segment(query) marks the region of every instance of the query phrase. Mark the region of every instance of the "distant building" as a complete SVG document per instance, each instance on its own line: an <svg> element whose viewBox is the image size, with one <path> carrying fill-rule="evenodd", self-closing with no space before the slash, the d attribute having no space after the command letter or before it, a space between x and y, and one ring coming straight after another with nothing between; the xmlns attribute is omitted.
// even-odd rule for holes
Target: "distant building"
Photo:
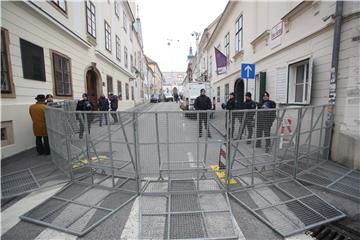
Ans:
<svg viewBox="0 0 360 240"><path fill-rule="evenodd" d="M163 80L164 78L162 73L157 63L158 62L156 62L147 56L146 55L146 60L154 75L153 88L152 86L153 92L151 93L161 94L162 92L162 88Z"/></svg>

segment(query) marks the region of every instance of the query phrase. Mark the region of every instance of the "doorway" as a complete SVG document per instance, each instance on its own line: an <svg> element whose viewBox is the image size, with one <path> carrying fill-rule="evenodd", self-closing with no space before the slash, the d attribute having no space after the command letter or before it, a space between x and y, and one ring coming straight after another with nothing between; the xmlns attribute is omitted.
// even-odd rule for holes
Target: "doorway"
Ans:
<svg viewBox="0 0 360 240"><path fill-rule="evenodd" d="M98 77L97 73L93 70L88 70L86 74L86 84L87 88L86 88L88 96L89 101L92 102L96 111L98 108L97 100L98 98Z"/></svg>
<svg viewBox="0 0 360 240"><path fill-rule="evenodd" d="M244 101L244 83L243 79L239 78L235 81L234 88L234 92L237 105L237 108L238 110L243 103Z"/></svg>

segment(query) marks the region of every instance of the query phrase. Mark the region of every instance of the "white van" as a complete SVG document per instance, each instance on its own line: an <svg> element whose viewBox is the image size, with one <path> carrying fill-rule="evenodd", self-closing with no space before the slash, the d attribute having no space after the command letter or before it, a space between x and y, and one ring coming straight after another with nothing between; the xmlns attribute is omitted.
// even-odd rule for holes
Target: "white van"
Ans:
<svg viewBox="0 0 360 240"><path fill-rule="evenodd" d="M194 108L194 103L196 98L200 95L200 91L201 89L205 89L206 90L206 94L212 101L212 90L211 85L210 83L200 82L189 82L191 83L187 83L184 85L183 92L184 100L187 98L189 98L189 110L193 110Z"/></svg>

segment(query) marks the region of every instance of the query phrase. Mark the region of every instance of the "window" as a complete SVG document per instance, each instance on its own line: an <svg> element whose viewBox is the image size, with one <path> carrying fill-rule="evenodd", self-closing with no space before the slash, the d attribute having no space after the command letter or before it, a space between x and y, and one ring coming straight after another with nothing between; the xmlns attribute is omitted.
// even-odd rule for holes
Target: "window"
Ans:
<svg viewBox="0 0 360 240"><path fill-rule="evenodd" d="M86 3L87 25L87 30L88 34L94 38L96 38L96 28L95 11L95 6L92 1L87 1Z"/></svg>
<svg viewBox="0 0 360 240"><path fill-rule="evenodd" d="M123 27L125 32L127 32L127 17L125 11L123 11Z"/></svg>
<svg viewBox="0 0 360 240"><path fill-rule="evenodd" d="M113 78L111 76L107 75L107 91L108 95L111 93L113 93Z"/></svg>
<svg viewBox="0 0 360 240"><path fill-rule="evenodd" d="M218 86L217 89L217 102L220 102L220 86Z"/></svg>
<svg viewBox="0 0 360 240"><path fill-rule="evenodd" d="M306 60L296 63L289 65L289 76L288 99L288 103L308 104L310 103L311 85L311 75L312 62L310 62L310 59L306 59Z"/></svg>
<svg viewBox="0 0 360 240"><path fill-rule="evenodd" d="M230 33L228 32L225 37L225 47L224 45L225 54L227 58L228 59L229 59L230 53Z"/></svg>
<svg viewBox="0 0 360 240"><path fill-rule="evenodd" d="M20 39L21 57L22 59L23 77L27 79L37 80L42 81L46 81L45 74L44 56L43 52L43 48L42 48L23 39Z"/></svg>
<svg viewBox="0 0 360 240"><path fill-rule="evenodd" d="M224 101L226 102L229 98L229 84L225 84L224 93Z"/></svg>
<svg viewBox="0 0 360 240"><path fill-rule="evenodd" d="M130 65L131 69L130 69L132 73L134 72L133 67L133 55L130 55Z"/></svg>
<svg viewBox="0 0 360 240"><path fill-rule="evenodd" d="M120 5L119 1L115 0L114 3L115 14L119 19L120 15Z"/></svg>
<svg viewBox="0 0 360 240"><path fill-rule="evenodd" d="M131 99L134 100L134 88L135 87L131 86Z"/></svg>
<svg viewBox="0 0 360 240"><path fill-rule="evenodd" d="M120 39L116 34L116 57L120 62L121 60L121 46Z"/></svg>
<svg viewBox="0 0 360 240"><path fill-rule="evenodd" d="M208 70L209 68L209 73L208 74L210 78L212 75L212 56L210 56L209 59L209 65Z"/></svg>
<svg viewBox="0 0 360 240"><path fill-rule="evenodd" d="M236 20L235 27L235 51L238 52L242 50L243 46L243 17L242 15Z"/></svg>
<svg viewBox="0 0 360 240"><path fill-rule="evenodd" d="M105 21L105 45L106 51L107 49L110 53L111 51L111 28L109 24Z"/></svg>
<svg viewBox="0 0 360 240"><path fill-rule="evenodd" d="M124 64L127 69L128 67L128 54L127 49L128 48L124 47Z"/></svg>
<svg viewBox="0 0 360 240"><path fill-rule="evenodd" d="M71 69L70 58L64 55L54 52L52 52L52 64L55 88L55 95L58 96L72 96L72 86L71 73Z"/></svg>
<svg viewBox="0 0 360 240"><path fill-rule="evenodd" d="M118 99L121 100L122 100L122 82L121 81L117 81L118 96Z"/></svg>
<svg viewBox="0 0 360 240"><path fill-rule="evenodd" d="M4 121L2 122L1 123L1 146L3 147L9 145L14 144L13 126L13 122L11 121Z"/></svg>
<svg viewBox="0 0 360 240"><path fill-rule="evenodd" d="M127 82L125 85L125 89L126 93L125 91L126 99L127 100L129 100L129 85Z"/></svg>
<svg viewBox="0 0 360 240"><path fill-rule="evenodd" d="M15 95L15 91L13 83L12 75L10 58L9 51L9 42L8 31L2 28L1 31L1 96L4 97L14 97Z"/></svg>
<svg viewBox="0 0 360 240"><path fill-rule="evenodd" d="M66 1L64 0L56 0L51 2L64 13L66 14L67 10L66 5Z"/></svg>

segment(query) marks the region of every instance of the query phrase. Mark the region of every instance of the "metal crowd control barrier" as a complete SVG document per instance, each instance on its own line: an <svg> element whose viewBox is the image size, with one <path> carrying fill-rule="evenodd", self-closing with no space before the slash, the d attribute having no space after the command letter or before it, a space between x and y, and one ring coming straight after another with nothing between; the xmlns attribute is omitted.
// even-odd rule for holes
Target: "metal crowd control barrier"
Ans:
<svg viewBox="0 0 360 240"><path fill-rule="evenodd" d="M78 193L65 189L67 197L55 197L52 202L57 206L56 210L61 219L71 218L67 225L53 218L49 221L45 221L54 212L46 210L46 214L38 214L36 209L44 210L42 205L21 217L26 220L76 234L83 235L132 199L136 194L140 194L140 236L146 238L162 238L166 239L187 238L209 238L216 239L233 238L237 236L228 198L229 195L284 237L321 224L341 218L345 215L296 181L311 181L308 176L316 173L316 167L330 162L327 155L330 146L325 146L325 131L329 124L325 124L326 106L291 107L272 109L238 110L230 111L188 111L156 112L146 111L112 112L96 112L74 111L74 104L67 104L60 108L47 108L46 113L53 162L71 179L71 184L83 184L85 180L88 187L83 194L92 195L105 187L107 192L98 201L86 205L82 212L73 213L65 209L84 204L79 199ZM113 190L124 200L112 208L103 208L99 205ZM347 173L335 179L336 183L327 186L335 191L348 182L349 178L356 179L358 172ZM76 229L73 224L88 221L92 223ZM91 214L95 209L102 210L102 217ZM214 232L220 225L224 231ZM220 158L220 152L225 160ZM346 178L346 182L340 180Z"/></svg>

